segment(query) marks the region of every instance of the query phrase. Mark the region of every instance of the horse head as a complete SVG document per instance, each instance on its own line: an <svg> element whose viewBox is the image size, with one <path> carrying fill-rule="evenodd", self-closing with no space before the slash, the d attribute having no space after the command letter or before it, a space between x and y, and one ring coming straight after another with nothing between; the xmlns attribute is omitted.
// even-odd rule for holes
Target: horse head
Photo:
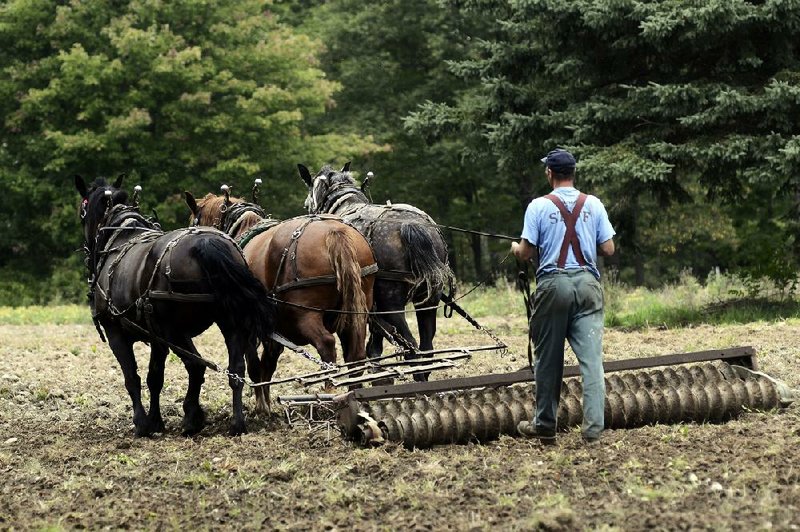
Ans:
<svg viewBox="0 0 800 532"><path fill-rule="evenodd" d="M190 225L210 226L227 233L237 218L246 217L243 223L236 224L238 229L243 230L252 226L267 215L257 205L244 202L241 198L231 197L227 193L219 196L209 193L197 201L190 192L185 191L185 200L191 211Z"/></svg>
<svg viewBox="0 0 800 532"><path fill-rule="evenodd" d="M329 165L323 166L317 174L312 177L308 168L301 164L297 164L299 173L308 188L308 194L306 199L304 205L310 214L317 214L326 212L325 207L326 202L331 194L335 191L348 187L358 189L357 185L350 172L350 162L347 162L341 170L337 172Z"/></svg>
<svg viewBox="0 0 800 532"><path fill-rule="evenodd" d="M101 177L96 179L88 187L81 176L75 175L75 185L82 198L79 213L84 232L85 244L88 251L92 251L96 241L98 232L110 208L116 205L125 204L128 199L128 193L120 188L125 175L120 175L111 186Z"/></svg>
<svg viewBox="0 0 800 532"><path fill-rule="evenodd" d="M208 193L197 201L191 192L185 191L184 193L186 202L192 213L190 220L190 225L197 226L208 226L220 229L224 221L225 215L232 204L241 202L242 200L224 195L216 195Z"/></svg>

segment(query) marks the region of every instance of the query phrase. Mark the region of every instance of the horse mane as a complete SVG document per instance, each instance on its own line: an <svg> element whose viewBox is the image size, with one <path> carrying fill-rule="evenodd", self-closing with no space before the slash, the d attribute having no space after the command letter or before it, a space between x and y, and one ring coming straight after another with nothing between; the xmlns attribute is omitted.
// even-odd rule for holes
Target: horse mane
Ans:
<svg viewBox="0 0 800 532"><path fill-rule="evenodd" d="M324 165L317 175L323 175L328 178L330 186L337 185L351 185L356 188L360 188L358 184L350 171L342 172L336 170L329 165Z"/></svg>
<svg viewBox="0 0 800 532"><path fill-rule="evenodd" d="M236 232L240 235L244 234L248 230L250 229L258 223L264 219L254 212L248 211L241 216L239 225Z"/></svg>

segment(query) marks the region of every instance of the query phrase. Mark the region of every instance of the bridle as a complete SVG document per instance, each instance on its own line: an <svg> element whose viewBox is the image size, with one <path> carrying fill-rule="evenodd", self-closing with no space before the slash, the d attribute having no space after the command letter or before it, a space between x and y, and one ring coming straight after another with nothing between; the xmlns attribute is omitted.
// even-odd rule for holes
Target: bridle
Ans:
<svg viewBox="0 0 800 532"><path fill-rule="evenodd" d="M219 207L220 216L212 220L212 227L228 234L232 232L243 215L248 212L252 212L262 218L267 218L268 216L261 207L253 203L240 202L230 203L223 202ZM192 226L198 226L200 223L202 208L198 207L197 213L192 222Z"/></svg>

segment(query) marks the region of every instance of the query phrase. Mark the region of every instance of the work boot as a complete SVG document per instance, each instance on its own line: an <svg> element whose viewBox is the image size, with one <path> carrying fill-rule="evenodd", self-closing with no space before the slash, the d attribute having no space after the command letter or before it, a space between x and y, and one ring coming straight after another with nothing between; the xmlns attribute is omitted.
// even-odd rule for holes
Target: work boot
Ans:
<svg viewBox="0 0 800 532"><path fill-rule="evenodd" d="M583 442L587 445L593 445L598 443L600 439L600 435L589 435L583 434L582 437Z"/></svg>
<svg viewBox="0 0 800 532"><path fill-rule="evenodd" d="M531 439L535 438L545 445L554 445L556 441L556 436L555 431L541 428L536 426L531 421L521 421L517 426L518 433L523 437Z"/></svg>

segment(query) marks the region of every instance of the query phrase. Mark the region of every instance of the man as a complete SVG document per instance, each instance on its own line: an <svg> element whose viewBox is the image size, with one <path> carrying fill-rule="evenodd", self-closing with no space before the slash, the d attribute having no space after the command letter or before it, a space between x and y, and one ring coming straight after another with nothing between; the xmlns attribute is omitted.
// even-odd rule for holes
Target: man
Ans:
<svg viewBox="0 0 800 532"><path fill-rule="evenodd" d="M536 413L533 422L521 421L517 429L523 436L538 438L542 443L555 444L557 413L563 374L565 338L569 342L578 359L583 382L583 439L588 442L597 442L604 427L605 386L602 359L602 339L604 324L603 293L596 264L598 254L609 256L614 254L614 232L602 202L596 197L579 192L574 186L576 161L572 154L557 148L543 158L548 182L553 190L551 194L533 200L526 209L521 241L512 243L512 252L521 261L531 260L538 254L539 260L530 329L535 355Z"/></svg>

